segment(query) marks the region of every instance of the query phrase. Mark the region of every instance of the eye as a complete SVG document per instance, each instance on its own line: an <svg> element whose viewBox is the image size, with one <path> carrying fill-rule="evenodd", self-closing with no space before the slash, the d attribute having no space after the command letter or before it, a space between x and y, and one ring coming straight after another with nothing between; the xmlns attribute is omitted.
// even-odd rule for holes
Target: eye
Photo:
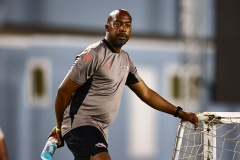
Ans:
<svg viewBox="0 0 240 160"><path fill-rule="evenodd" d="M126 26L126 27L130 28L131 27L131 23L127 23Z"/></svg>
<svg viewBox="0 0 240 160"><path fill-rule="evenodd" d="M120 26L121 25L120 22L114 22L114 26Z"/></svg>

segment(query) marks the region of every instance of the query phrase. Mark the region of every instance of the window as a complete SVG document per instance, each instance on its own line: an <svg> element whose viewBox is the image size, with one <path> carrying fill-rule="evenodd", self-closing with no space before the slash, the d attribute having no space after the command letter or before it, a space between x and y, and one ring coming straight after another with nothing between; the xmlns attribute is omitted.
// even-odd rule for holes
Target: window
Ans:
<svg viewBox="0 0 240 160"><path fill-rule="evenodd" d="M171 102L176 105L184 106L185 111L186 110L190 110L193 112L198 112L200 111L201 99L201 88L200 84L202 75L200 67L196 65L187 65L175 64L171 64L166 66L164 70L164 86L163 84L164 90L164 97L165 97ZM191 107L192 108L187 108L187 107Z"/></svg>
<svg viewBox="0 0 240 160"><path fill-rule="evenodd" d="M45 107L49 106L49 103L51 99L50 97L51 87L50 83L51 79L50 78L51 64L48 58L32 58L27 61L27 66L26 73L27 71L26 78L27 96L27 101L30 107Z"/></svg>

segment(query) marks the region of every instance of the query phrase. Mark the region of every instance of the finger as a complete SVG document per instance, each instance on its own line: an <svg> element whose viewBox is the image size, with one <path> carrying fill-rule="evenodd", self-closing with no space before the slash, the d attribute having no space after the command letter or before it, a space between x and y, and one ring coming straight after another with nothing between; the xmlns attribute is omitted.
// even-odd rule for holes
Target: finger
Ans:
<svg viewBox="0 0 240 160"><path fill-rule="evenodd" d="M48 136L47 138L48 140L48 138L53 136L53 135L52 131Z"/></svg>
<svg viewBox="0 0 240 160"><path fill-rule="evenodd" d="M198 123L199 125L198 119L196 119L195 123L195 127L197 130L198 127Z"/></svg>
<svg viewBox="0 0 240 160"><path fill-rule="evenodd" d="M64 145L63 137L62 139L61 131L57 131L54 133L56 133L58 141L58 145L57 143L59 149L61 147Z"/></svg>
<svg viewBox="0 0 240 160"><path fill-rule="evenodd" d="M192 124L193 124L195 129L198 128L198 118L196 117L192 117L191 120Z"/></svg>
<svg viewBox="0 0 240 160"><path fill-rule="evenodd" d="M194 128L195 132L197 130L198 126L197 124Z"/></svg>
<svg viewBox="0 0 240 160"><path fill-rule="evenodd" d="M47 138L54 136L56 134L55 127L48 136Z"/></svg>
<svg viewBox="0 0 240 160"><path fill-rule="evenodd" d="M57 148L59 148L63 146L64 146L64 141L61 139L58 140Z"/></svg>

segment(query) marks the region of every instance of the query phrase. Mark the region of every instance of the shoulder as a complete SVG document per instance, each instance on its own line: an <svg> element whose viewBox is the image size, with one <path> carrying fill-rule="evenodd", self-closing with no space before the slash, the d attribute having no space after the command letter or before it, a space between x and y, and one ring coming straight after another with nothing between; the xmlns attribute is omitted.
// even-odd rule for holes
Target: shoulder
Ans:
<svg viewBox="0 0 240 160"><path fill-rule="evenodd" d="M77 55L76 59L83 58L86 56L90 56L90 54L92 58L93 57L97 55L97 48L101 47L101 45L100 41L95 43L94 43L88 46L82 51Z"/></svg>
<svg viewBox="0 0 240 160"><path fill-rule="evenodd" d="M129 59L130 59L130 57L128 53L129 52L124 51L126 50L121 50L121 53L120 54L125 57Z"/></svg>
<svg viewBox="0 0 240 160"><path fill-rule="evenodd" d="M90 62L96 64L100 64L98 65L102 64L102 63L107 56L107 51L108 53L106 46L101 42L103 41L98 41L100 42L94 43L92 44L87 47L80 53L78 55L76 58L76 61L80 62L84 61L84 63L86 62Z"/></svg>
<svg viewBox="0 0 240 160"><path fill-rule="evenodd" d="M127 51L123 50L121 50L121 53L128 55L129 55Z"/></svg>
<svg viewBox="0 0 240 160"><path fill-rule="evenodd" d="M125 56L125 58L128 62L133 63L132 59L128 52L127 52L123 50L121 50L121 54L124 58Z"/></svg>

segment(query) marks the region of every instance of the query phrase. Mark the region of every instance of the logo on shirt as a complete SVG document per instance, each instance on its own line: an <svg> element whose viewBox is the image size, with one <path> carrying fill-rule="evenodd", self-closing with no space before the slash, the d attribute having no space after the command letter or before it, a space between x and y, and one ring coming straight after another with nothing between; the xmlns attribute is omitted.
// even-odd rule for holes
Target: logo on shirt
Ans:
<svg viewBox="0 0 240 160"><path fill-rule="evenodd" d="M103 143L98 143L94 145L96 146L94 147L100 147L107 148L105 144Z"/></svg>
<svg viewBox="0 0 240 160"><path fill-rule="evenodd" d="M83 60L84 58L84 61L88 62L90 58L90 56L87 52L87 54L85 54Z"/></svg>
<svg viewBox="0 0 240 160"><path fill-rule="evenodd" d="M124 65L123 65L120 67L124 70L128 70L130 68L128 66Z"/></svg>
<svg viewBox="0 0 240 160"><path fill-rule="evenodd" d="M106 62L107 69L110 70L111 66L111 63L110 62Z"/></svg>

